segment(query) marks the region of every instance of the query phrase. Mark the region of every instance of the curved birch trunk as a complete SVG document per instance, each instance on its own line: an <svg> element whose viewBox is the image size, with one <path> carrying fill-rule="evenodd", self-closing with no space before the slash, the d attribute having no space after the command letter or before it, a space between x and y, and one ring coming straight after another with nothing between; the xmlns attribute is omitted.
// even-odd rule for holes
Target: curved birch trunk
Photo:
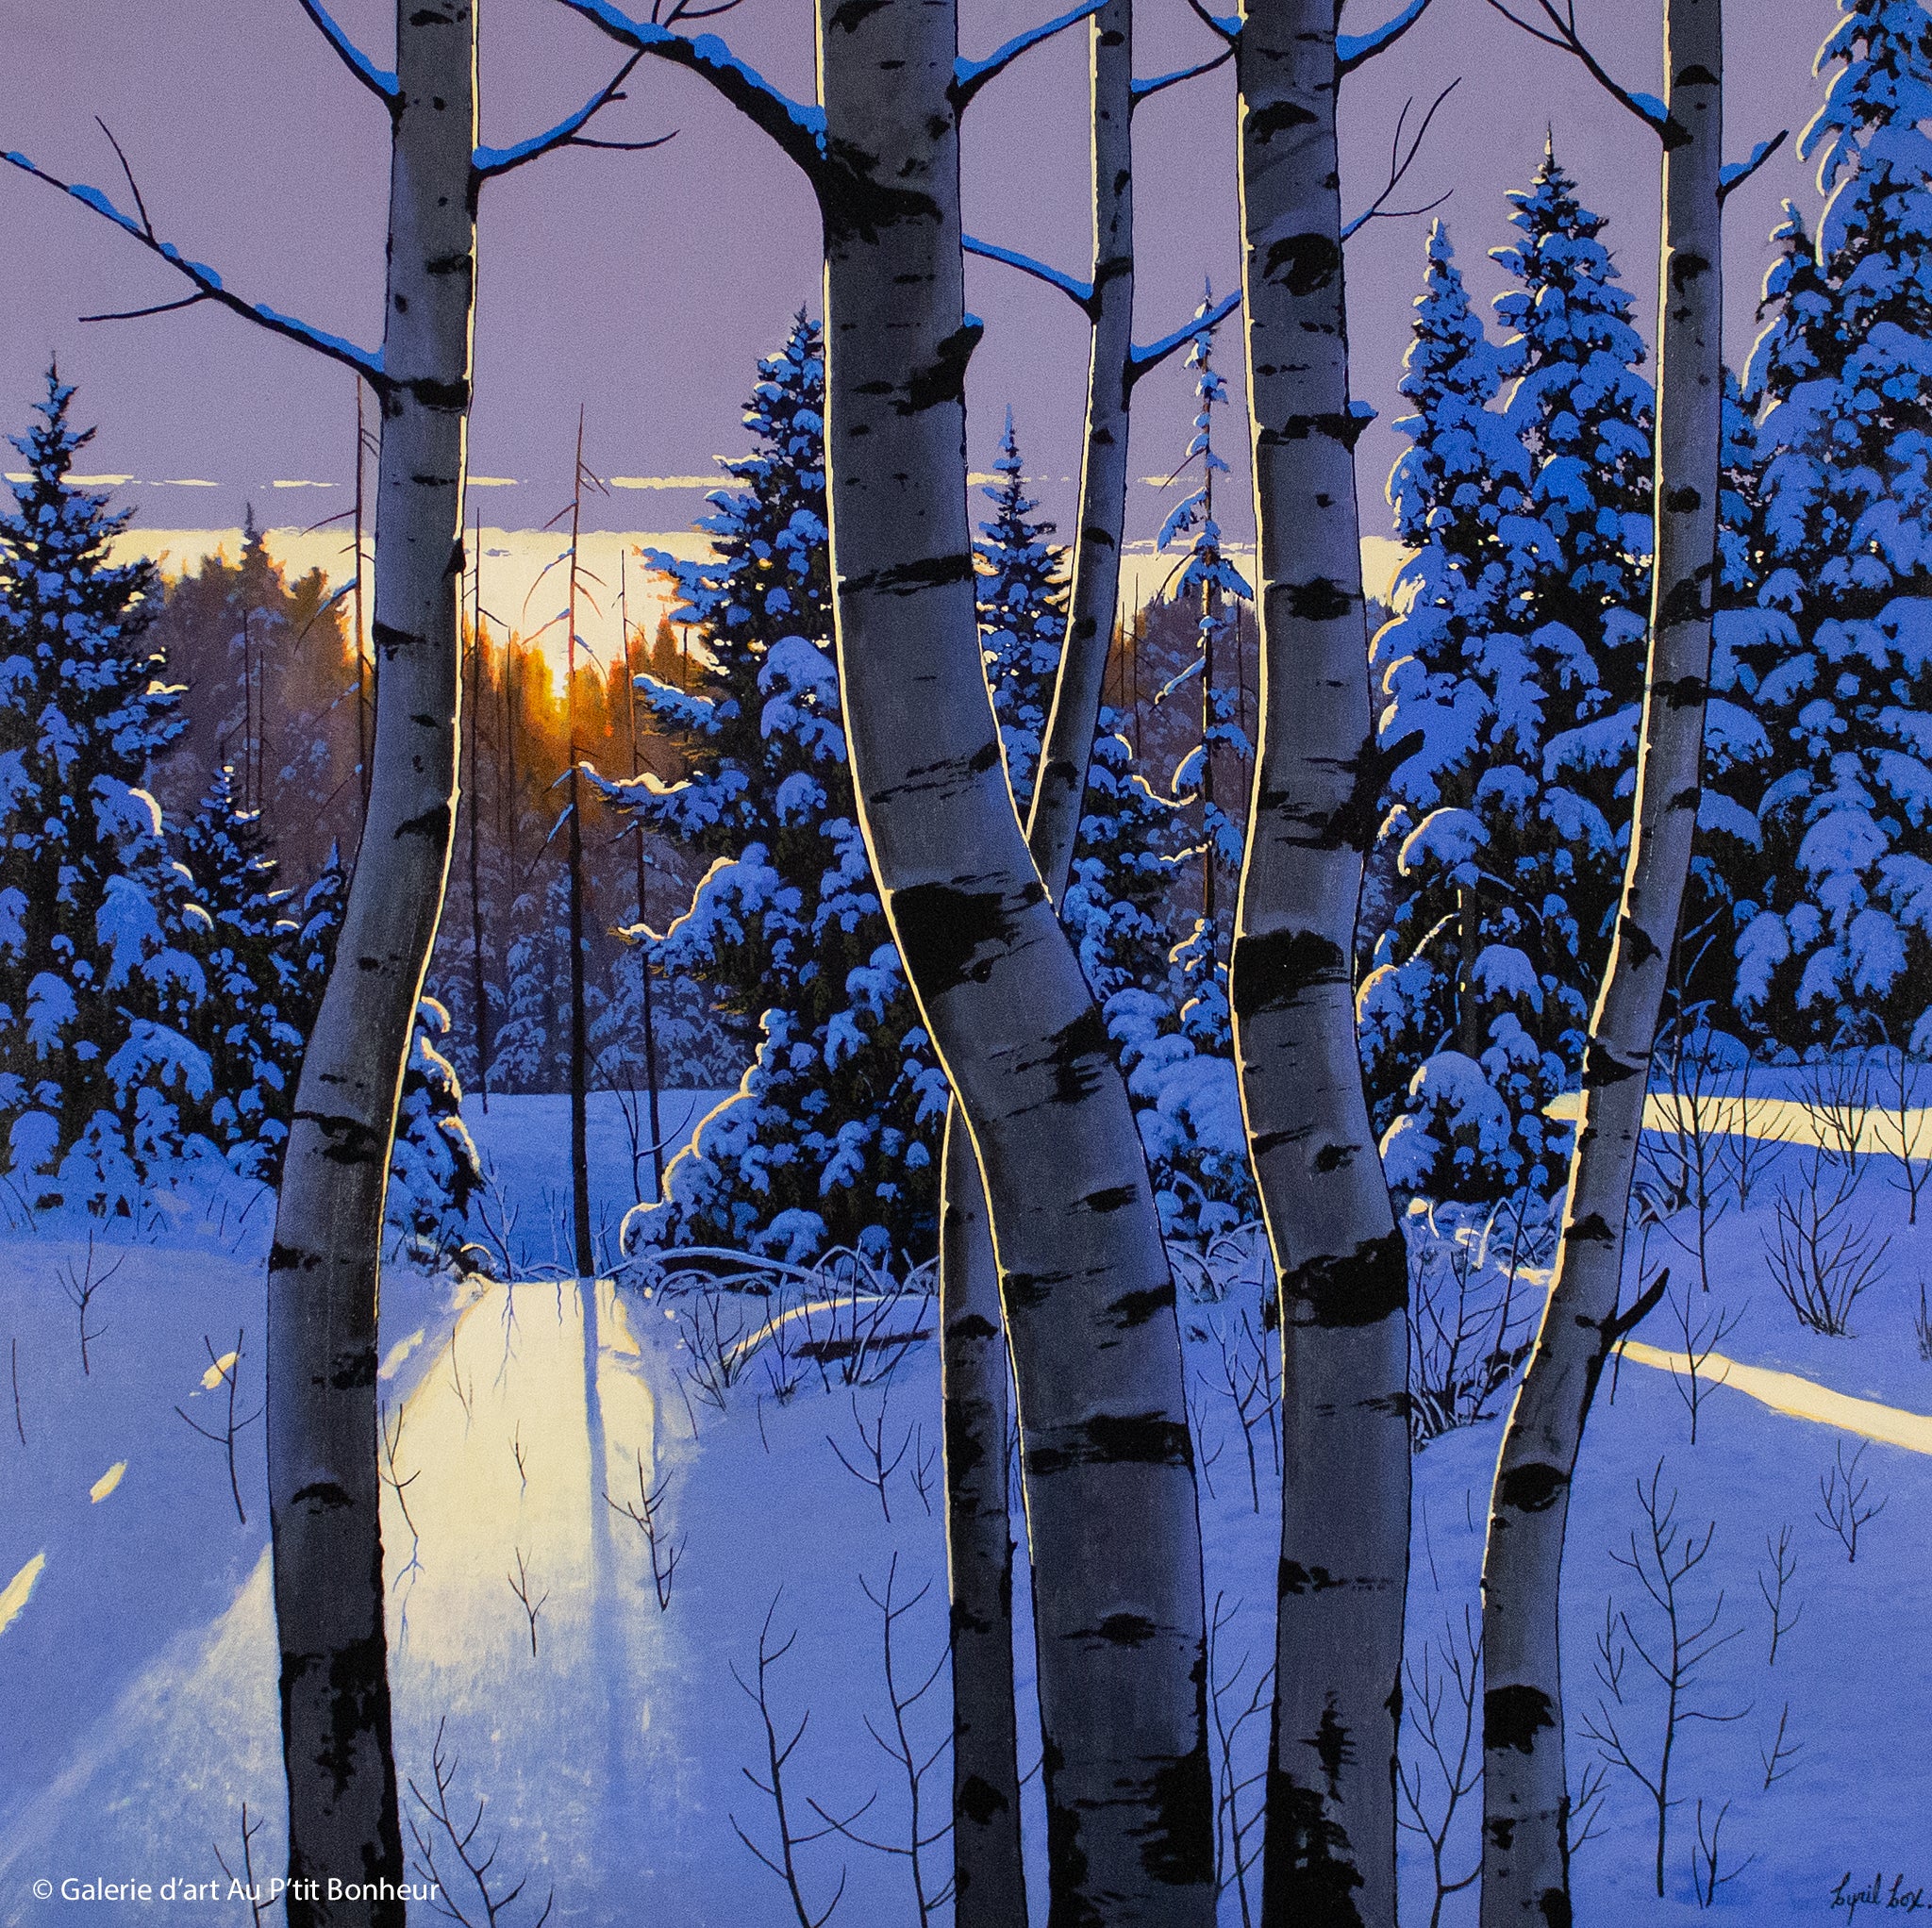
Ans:
<svg viewBox="0 0 1932 1928"><path fill-rule="evenodd" d="M290 1796L290 1923L402 1924L402 1901L328 1901L329 1879L355 1886L404 1880L387 1674L377 1446L378 1273L390 1150L410 1031L441 908L453 839L458 728L463 485L475 278L475 19L469 0L442 0L436 7L399 6L376 538L374 642L382 661L368 810L333 967L303 1062L283 1171L269 1271L269 1473L285 1764Z"/></svg>
<svg viewBox="0 0 1932 1928"><path fill-rule="evenodd" d="M1260 741L1229 977L1245 1122L1280 1288L1284 1372L1284 1503L1262 1906L1265 1921L1394 1922L1394 1773L1408 1535L1406 1258L1368 1122L1357 1053L1351 969L1357 907L1378 782L1364 671L1367 639L1356 502L1335 125L1338 78L1335 0L1254 0L1236 45L1247 359L1259 556Z"/></svg>
<svg viewBox="0 0 1932 1928"><path fill-rule="evenodd" d="M1016 1369L1036 1610L1054 1922L1207 1925L1213 1916L1211 1777L1206 1741L1204 1623L1199 1534L1173 1289L1134 1119L1098 1013L1022 837L1004 770L979 653L966 506L963 381L978 325L964 319L954 79L956 10L946 0L821 4L817 30L827 163L817 175L826 241L827 429L832 570L841 673L861 821L885 907L924 1017L974 1135L997 1237L1002 1291Z"/></svg>
<svg viewBox="0 0 1932 1928"><path fill-rule="evenodd" d="M1010 1618L1012 1552L1004 1475L1008 1370L991 1233L979 1172L956 1098L949 1108L942 1175L941 1265L955 1716L954 1809L957 1928L1025 1928L1026 1907L1021 1837ZM1086 438L1067 630L1028 815L1027 846L1056 906L1065 893L1076 839L1116 610L1126 487L1134 268L1131 176L1132 46L1130 0L1107 0L1089 28L1094 211L1094 270Z"/></svg>
<svg viewBox="0 0 1932 1928"><path fill-rule="evenodd" d="M1487 1928L1571 1921L1558 1615L1560 1566L1572 1478L1594 1390L1611 1347L1635 1318L1618 1314L1625 1225L1648 1074L1696 827L1709 656L1721 431L1720 156L1723 58L1721 0L1666 0L1664 210L1657 404L1656 569L1632 838L1617 931L1584 1058L1582 1105L1556 1271L1540 1332L1504 1437L1492 1498L1484 1575L1484 1827L1481 1920Z"/></svg>

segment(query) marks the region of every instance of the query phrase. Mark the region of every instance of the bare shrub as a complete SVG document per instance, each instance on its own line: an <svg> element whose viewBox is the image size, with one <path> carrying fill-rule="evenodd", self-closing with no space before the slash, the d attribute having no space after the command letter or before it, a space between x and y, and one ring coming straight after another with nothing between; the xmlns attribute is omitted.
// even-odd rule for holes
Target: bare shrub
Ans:
<svg viewBox="0 0 1932 1928"><path fill-rule="evenodd" d="M474 1815L464 1824L451 1804L459 1758L444 1750L445 1720L440 1720L431 1755L432 1793L425 1795L413 1778L407 1784L419 1810L406 1815L415 1847L414 1865L420 1877L438 1890L433 1904L441 1915L469 1928L500 1928L527 1886L527 1875L499 1892L492 1889L490 1878L501 1845L500 1838L483 1853L477 1841L487 1803L478 1796ZM543 1928L555 1905L553 1889L530 1928Z"/></svg>
<svg viewBox="0 0 1932 1928"><path fill-rule="evenodd" d="M1859 1469L1868 1445L1862 1441L1847 1462L1842 1438L1837 1443L1834 1466L1819 1481L1823 1505L1813 1515L1837 1537L1846 1549L1848 1564L1855 1564L1860 1534L1864 1526L1883 1510L1889 1500L1867 1501L1870 1475L1860 1476Z"/></svg>
<svg viewBox="0 0 1932 1928"><path fill-rule="evenodd" d="M1641 1632L1613 1600L1606 1603L1604 1626L1597 1632L1595 1670L1606 1695L1582 1724L1607 1765L1627 1772L1653 1803L1656 1821L1655 1878L1657 1895L1662 1898L1669 1819L1679 1802L1670 1791L1679 1732L1688 1721L1730 1722L1749 1713L1719 1714L1693 1704L1700 1667L1742 1628L1719 1629L1725 1596L1721 1588L1707 1612L1689 1599L1691 1577L1708 1554L1716 1527L1712 1521L1699 1534L1675 1522L1676 1492L1660 1497L1661 1460L1648 1481L1636 1485L1646 1529L1630 1534L1628 1555L1613 1553L1612 1559L1635 1575L1652 1606ZM1642 1704L1653 1696L1640 1690L1646 1673L1662 1692L1661 1705L1652 1713ZM1634 1654L1644 1672L1632 1676L1627 1664ZM1652 1725L1654 1737L1646 1740L1639 1729Z"/></svg>
<svg viewBox="0 0 1932 1928"><path fill-rule="evenodd" d="M266 1403L244 1416L238 1416L237 1406L239 1377L244 1333L239 1329L236 1349L219 1357L206 1334L203 1342L211 1365L203 1379L206 1390L223 1384L226 1388L225 1424L219 1430L201 1424L177 1404L174 1410L195 1433L224 1449L233 1501L241 1524L248 1523L239 1486L236 1446L241 1432L262 1418Z"/></svg>
<svg viewBox="0 0 1932 1928"><path fill-rule="evenodd" d="M1781 1188L1775 1206L1775 1224L1765 1256L1774 1280L1803 1325L1826 1336L1849 1334L1851 1314L1857 1298L1877 1279L1890 1239L1877 1235L1853 1209L1858 1181L1856 1168L1823 1153L1807 1157L1800 1183Z"/></svg>
<svg viewBox="0 0 1932 1928"><path fill-rule="evenodd" d="M1431 1206L1407 1220L1410 1288L1410 1403L1412 1445L1419 1451L1434 1438L1489 1417L1526 1352L1536 1296L1522 1288L1516 1256L1523 1239L1519 1222L1507 1260L1493 1262L1491 1252L1499 1216L1493 1211L1481 1227L1454 1222L1442 1207Z"/></svg>
<svg viewBox="0 0 1932 1928"><path fill-rule="evenodd" d="M1428 1847L1434 1892L1428 1928L1439 1928L1447 1900L1474 1885L1481 1871L1480 1850L1471 1855L1466 1872L1451 1875L1448 1853L1450 1836L1460 1805L1481 1784L1480 1733L1476 1713L1481 1670L1481 1642L1478 1621L1465 1605L1460 1633L1447 1626L1441 1645L1432 1639L1424 1645L1419 1670L1413 1656L1406 1662L1405 1723L1417 1747L1412 1759L1398 1763L1399 1825L1423 1837Z"/></svg>
<svg viewBox="0 0 1932 1928"><path fill-rule="evenodd" d="M649 1483L641 1451L637 1454L638 1501L618 1503L606 1494L608 1504L632 1521L645 1539L655 1591L660 1611L668 1611L675 1571L683 1555L684 1541L672 1539L662 1522L661 1510L669 1475L653 1486Z"/></svg>
<svg viewBox="0 0 1932 1928"><path fill-rule="evenodd" d="M1239 1762L1241 1736L1249 1723L1266 1716L1272 1704L1274 1671L1272 1663L1252 1677L1244 1700L1238 1698L1251 1661L1246 1653L1231 1670L1224 1669L1224 1635L1238 1612L1240 1604L1226 1608L1224 1596L1217 1593L1208 1636L1209 1710L1214 1730L1216 1805L1215 1866L1217 1897L1224 1897L1231 1888L1237 1898L1242 1928L1253 1928L1257 1909L1249 1877L1262 1847L1263 1803L1251 1792L1267 1779L1265 1770L1243 1776Z"/></svg>
<svg viewBox="0 0 1932 1928"><path fill-rule="evenodd" d="M65 1295L77 1312L79 1352L84 1376L91 1376L91 1348L109 1328L91 1324L92 1303L101 1288L118 1272L125 1259L120 1256L97 1274L94 1235L91 1231L87 1234L84 1262L77 1268L70 1262L56 1269Z"/></svg>

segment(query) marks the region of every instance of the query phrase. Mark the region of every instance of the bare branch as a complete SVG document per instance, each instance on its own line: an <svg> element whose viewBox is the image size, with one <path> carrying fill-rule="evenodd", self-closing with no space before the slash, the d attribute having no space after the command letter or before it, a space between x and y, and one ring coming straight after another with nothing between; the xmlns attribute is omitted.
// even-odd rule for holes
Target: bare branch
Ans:
<svg viewBox="0 0 1932 1928"><path fill-rule="evenodd" d="M1363 35L1338 35L1336 45L1338 72L1345 76L1399 41L1427 9L1431 0L1408 0L1408 4L1383 25Z"/></svg>
<svg viewBox="0 0 1932 1928"><path fill-rule="evenodd" d="M962 114L976 93L1022 55L1098 11L1104 0L1082 0L1077 7L1010 39L982 60L956 59L954 76L949 94L956 115Z"/></svg>
<svg viewBox="0 0 1932 1928"><path fill-rule="evenodd" d="M1407 116L1414 104L1413 96L1405 102L1392 137L1387 184L1373 203L1341 230L1344 241L1374 220L1409 218L1431 210L1450 198L1451 189L1422 207L1390 210L1386 205L1413 165L1430 125L1447 97L1460 84L1458 75L1439 92L1404 151L1403 139Z"/></svg>
<svg viewBox="0 0 1932 1928"><path fill-rule="evenodd" d="M968 254L1001 262L1058 289L1091 317L1094 299L1092 283L1079 280L1028 255L1001 247L968 235L962 238L963 250Z"/></svg>
<svg viewBox="0 0 1932 1928"><path fill-rule="evenodd" d="M1670 120L1662 103L1654 96L1626 90L1608 74L1580 37L1574 18L1574 6L1559 13L1553 0L1536 0L1537 7L1550 23L1550 29L1540 28L1530 20L1512 12L1503 0L1486 0L1491 8L1533 38L1574 55L1606 91L1657 134L1664 134Z"/></svg>
<svg viewBox="0 0 1932 1928"><path fill-rule="evenodd" d="M88 324L140 319L197 306L211 298L206 292L197 292L175 301L152 305L135 309L82 315L76 318L81 324Z"/></svg>
<svg viewBox="0 0 1932 1928"><path fill-rule="evenodd" d="M122 211L106 194L89 185L62 180L17 151L5 151L0 159L64 192L120 228L197 288L200 299L211 300L256 324L353 369L381 393L390 387L378 355L263 305L250 302L227 290L216 270L184 257L174 244L160 239L144 218L138 220Z"/></svg>
<svg viewBox="0 0 1932 1928"><path fill-rule="evenodd" d="M396 74L379 68L355 42L319 0L297 0L299 4L351 74L393 112L402 98Z"/></svg>
<svg viewBox="0 0 1932 1928"><path fill-rule="evenodd" d="M1233 48L1231 43L1221 53L1209 59L1164 75L1132 82L1130 91L1130 108L1137 108L1145 100L1172 87L1203 75L1222 66L1232 57Z"/></svg>
<svg viewBox="0 0 1932 1928"><path fill-rule="evenodd" d="M1736 189L1745 184L1785 142L1790 129L1781 129L1776 135L1757 144L1746 161L1726 165L1721 171L1718 198L1721 206Z"/></svg>
<svg viewBox="0 0 1932 1928"><path fill-rule="evenodd" d="M1188 0L1188 4L1198 18L1232 50L1238 43L1241 32L1241 21L1239 16L1217 16L1208 9L1200 0Z"/></svg>
<svg viewBox="0 0 1932 1928"><path fill-rule="evenodd" d="M1241 305L1241 292L1238 290L1224 296L1203 315L1198 315L1182 327L1146 346L1135 346L1130 353L1127 376L1130 386L1170 357L1204 329L1217 326Z"/></svg>
<svg viewBox="0 0 1932 1928"><path fill-rule="evenodd" d="M686 69L708 82L718 93L767 134L815 183L825 163L824 119L822 108L792 101L735 56L722 40L710 34L686 39L659 23L636 19L608 0L558 0L618 42ZM702 16L674 8L673 20Z"/></svg>
<svg viewBox="0 0 1932 1928"><path fill-rule="evenodd" d="M675 136L669 134L645 142L597 142L580 137L582 128L606 107L626 97L621 91L623 84L644 56L642 48L635 48L612 79L574 113L542 133L505 148L477 147L473 158L473 167L479 179L492 178L570 144L645 148L660 145Z"/></svg>

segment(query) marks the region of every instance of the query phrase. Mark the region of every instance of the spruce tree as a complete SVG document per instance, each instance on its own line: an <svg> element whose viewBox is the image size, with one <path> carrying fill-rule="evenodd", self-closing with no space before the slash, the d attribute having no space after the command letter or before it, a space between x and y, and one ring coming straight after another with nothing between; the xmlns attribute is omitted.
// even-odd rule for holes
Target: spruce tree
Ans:
<svg viewBox="0 0 1932 1928"><path fill-rule="evenodd" d="M993 518L982 524L974 546L977 579L977 610L988 683L999 723L1010 785L1022 822L1026 818L1065 633L1066 552L1045 542L1055 524L1031 519L1039 504L1025 494L1023 467L1009 405L995 469L1003 480L982 490L994 505Z"/></svg>
<svg viewBox="0 0 1932 1928"><path fill-rule="evenodd" d="M858 1245L883 1259L924 1258L936 1247L936 1149L948 1092L918 1021L870 872L847 762L830 612L824 452L824 367L819 327L800 312L781 351L764 360L743 419L758 440L753 454L723 464L739 487L710 496L711 557L690 562L655 551L648 559L676 582L683 598L672 620L691 628L689 691L645 674L637 686L659 730L671 733L688 772L677 780L597 778L605 795L651 829L712 860L687 908L661 933L641 926L628 933L661 973L702 980L721 1019L760 1040L736 1097L708 1117L667 1171L664 1201L632 1214L625 1238L656 1245L712 1242L802 1259L831 1246Z"/></svg>
<svg viewBox="0 0 1932 1928"><path fill-rule="evenodd" d="M160 810L144 786L148 765L179 732L178 691L165 681L165 660L142 642L160 593L151 563L113 564L109 546L130 517L70 480L75 457L93 437L70 424L74 390L51 368L35 426L12 440L28 466L0 524L0 678L6 690L0 759L0 1113L8 1122L16 1170L41 1192L127 1210L135 1170L178 1146L179 1103L206 1094L210 1071L182 1027L203 990L202 972L188 949L186 878L166 854Z"/></svg>
<svg viewBox="0 0 1932 1928"><path fill-rule="evenodd" d="M212 925L199 953L208 989L191 1020L191 1034L208 1058L213 1086L201 1127L240 1172L272 1181L277 1172L305 1039L321 980L306 983L302 947L305 925L291 915L293 893L279 884L260 809L243 806L230 764L218 767L199 808L182 832L182 855L194 879L197 901Z"/></svg>
<svg viewBox="0 0 1932 1928"><path fill-rule="evenodd" d="M1927 1053L1932 1045L1932 287L1925 261L1932 219L1922 124L1932 115L1932 14L1898 0L1840 0L1840 17L1820 53L1819 69L1834 68L1824 102L1799 141L1828 197L1813 246L1794 208L1775 235L1782 250L1765 291L1772 317L1746 370L1746 394L1757 408L1756 606L1720 618L1720 662L1770 740L1755 806L1761 844L1758 898L1739 904L1737 1009L1763 1045L1790 1053L1880 1041Z"/></svg>
<svg viewBox="0 0 1932 1928"><path fill-rule="evenodd" d="M1398 424L1415 442L1391 476L1397 532L1417 553L1397 579L1393 620L1376 636L1373 660L1385 697L1380 740L1395 763L1365 896L1374 936L1359 1000L1365 1069L1390 1180L1402 1191L1488 1200L1524 1186L1547 1194L1561 1181L1566 1136L1542 1116L1548 1100L1575 1075L1620 887L1641 693L1647 576L1650 391L1636 370L1643 352L1594 215L1547 149L1530 187L1510 195L1519 241L1494 254L1523 283L1496 303L1512 338L1496 349L1473 312L1442 225L1434 228L1402 391L1416 410Z"/></svg>

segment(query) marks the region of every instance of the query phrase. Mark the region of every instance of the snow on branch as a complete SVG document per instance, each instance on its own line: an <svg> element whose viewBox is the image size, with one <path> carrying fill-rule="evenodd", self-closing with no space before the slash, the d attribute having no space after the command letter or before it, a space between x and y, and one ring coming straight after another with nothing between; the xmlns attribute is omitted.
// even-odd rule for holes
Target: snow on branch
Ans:
<svg viewBox="0 0 1932 1928"><path fill-rule="evenodd" d="M696 74L771 138L810 177L816 179L825 164L824 117L822 108L792 101L750 65L739 58L718 36L708 34L687 39L672 30L672 21L704 18L728 9L724 5L693 9L677 0L666 22L637 20L608 0L559 0L616 42Z"/></svg>
<svg viewBox="0 0 1932 1928"><path fill-rule="evenodd" d="M1081 5L1046 22L1011 38L982 60L957 59L949 93L956 114L961 114L980 89L1028 50L1096 13L1104 0L1083 0Z"/></svg>
<svg viewBox="0 0 1932 1928"><path fill-rule="evenodd" d="M1241 305L1241 293L1238 289L1194 317L1181 328L1146 346L1135 346L1130 353L1127 375L1130 382L1136 382L1202 333L1217 326Z"/></svg>
<svg viewBox="0 0 1932 1928"><path fill-rule="evenodd" d="M1459 75L1440 91L1404 151L1403 140L1406 122L1415 103L1412 96L1406 101L1397 122L1391 141L1387 184L1373 203L1341 230L1343 241L1375 219L1405 219L1429 212L1448 200L1454 190L1448 190L1429 202L1417 207L1391 210L1386 205L1413 165L1433 119L1460 80Z"/></svg>
<svg viewBox="0 0 1932 1928"><path fill-rule="evenodd" d="M129 319L212 301L270 332L308 347L356 371L381 393L389 386L379 355L259 303L253 303L226 289L217 270L184 257L175 246L158 236L125 155L104 122L101 126L119 158L138 211L138 218L123 211L104 193L92 186L62 180L17 151L0 152L0 159L66 193L133 238L190 282L196 291L183 300L92 319Z"/></svg>
<svg viewBox="0 0 1932 1928"><path fill-rule="evenodd" d="M1393 44L1415 24L1428 8L1431 0L1410 0L1403 9L1377 27L1363 35L1338 35L1336 46L1339 73L1347 75Z"/></svg>
<svg viewBox="0 0 1932 1928"><path fill-rule="evenodd" d="M626 97L620 89L643 56L643 50L636 47L614 77L575 112L544 132L505 148L476 147L472 163L479 179L501 175L560 148L573 145L639 151L660 146L675 136L667 135L641 141L607 141L583 136L581 131L603 108Z"/></svg>
<svg viewBox="0 0 1932 1928"><path fill-rule="evenodd" d="M1512 11L1504 0L1486 0L1491 7L1533 38L1560 50L1572 53L1607 93L1660 135L1669 124L1669 116L1661 101L1652 95L1626 90L1607 73L1583 41L1575 23L1574 0L1565 0L1560 11L1556 0L1535 0L1535 4L1550 24L1547 29Z"/></svg>
<svg viewBox="0 0 1932 1928"><path fill-rule="evenodd" d="M1724 165L1721 170L1718 198L1721 205L1737 189L1749 180L1784 143L1788 138L1789 129L1781 129L1775 136L1757 143L1747 160Z"/></svg>
<svg viewBox="0 0 1932 1928"><path fill-rule="evenodd" d="M1001 247L968 235L961 238L965 253L1003 263L1056 288L1091 316L1094 298L1092 283L1078 280L1028 255Z"/></svg>
<svg viewBox="0 0 1932 1928"><path fill-rule="evenodd" d="M1202 4L1202 0L1188 0L1191 8L1202 22L1232 49L1239 42L1241 31L1241 20L1239 15L1220 16L1211 12Z"/></svg>
<svg viewBox="0 0 1932 1928"><path fill-rule="evenodd" d="M379 68L359 47L319 0L297 0L301 7L352 75L392 110L399 105L401 96L399 82L396 74Z"/></svg>
<svg viewBox="0 0 1932 1928"><path fill-rule="evenodd" d="M1231 45L1211 58L1164 75L1132 81L1130 91L1130 107L1137 108L1145 100L1167 89L1205 75L1223 65L1231 58L1233 49Z"/></svg>

